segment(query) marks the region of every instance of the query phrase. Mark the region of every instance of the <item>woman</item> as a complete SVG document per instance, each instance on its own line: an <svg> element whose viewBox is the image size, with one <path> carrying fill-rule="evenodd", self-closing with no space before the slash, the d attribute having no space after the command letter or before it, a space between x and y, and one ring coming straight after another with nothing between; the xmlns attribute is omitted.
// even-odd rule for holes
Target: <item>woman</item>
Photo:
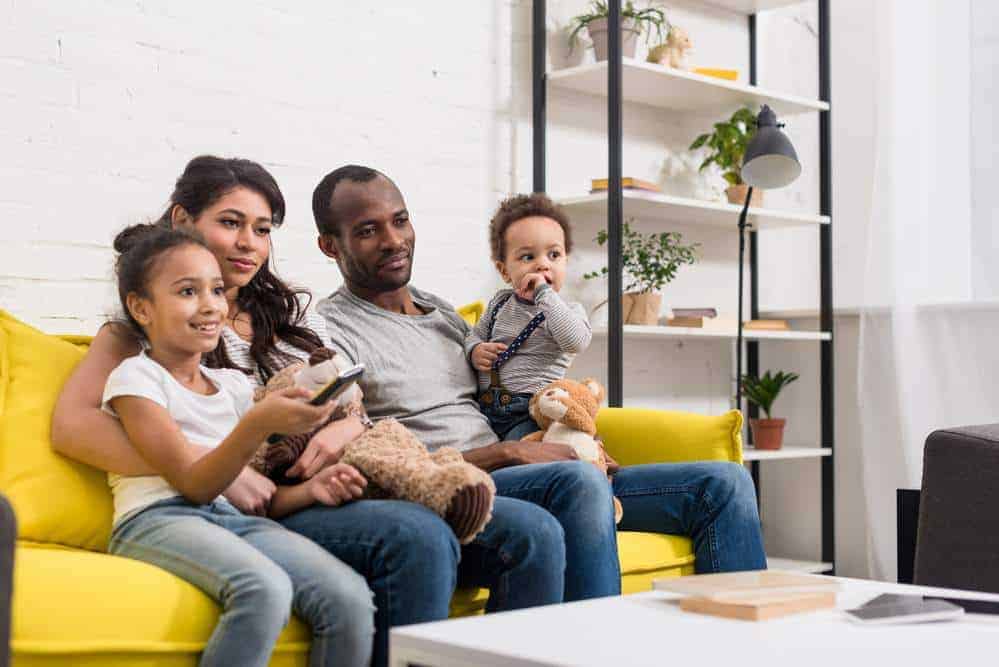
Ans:
<svg viewBox="0 0 999 667"><path fill-rule="evenodd" d="M306 358L316 348L328 342L324 320L301 306L307 291L291 289L270 271L271 233L284 220L284 199L273 177L259 164L246 160L202 156L191 160L178 180L169 205L156 224L198 232L220 264L228 305L226 326L217 348L204 357L207 366L241 368L259 385L287 363ZM418 505L397 501L366 501L338 508L316 505L284 520L286 526L310 537L364 575L375 594L376 614L374 664L386 664L388 627L438 618L446 608L455 583L459 546L450 528L436 514ZM140 344L128 328L111 322L100 329L86 355L67 382L56 405L52 425L52 440L55 451L106 471L123 475L146 475L154 472L131 445L120 423L100 409L103 388L111 371L125 359L140 353ZM341 456L344 445L364 429L358 417L350 417L334 422L316 435L289 474L305 479ZM242 512L265 515L276 487L270 480L246 467L223 495ZM373 502L380 505L375 512L382 521L391 521L397 540L346 538L336 527L346 522L370 522ZM363 516L357 506L366 505Z"/></svg>

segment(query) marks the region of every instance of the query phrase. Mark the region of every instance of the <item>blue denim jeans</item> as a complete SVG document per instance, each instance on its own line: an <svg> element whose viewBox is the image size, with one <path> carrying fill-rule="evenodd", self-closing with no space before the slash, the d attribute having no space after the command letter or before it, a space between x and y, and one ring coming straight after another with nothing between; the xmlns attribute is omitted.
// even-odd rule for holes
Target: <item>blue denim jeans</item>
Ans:
<svg viewBox="0 0 999 667"><path fill-rule="evenodd" d="M388 629L392 627L447 618L451 598L456 586L481 586L491 588L487 611L511 610L562 601L565 566L565 551L562 528L552 515L536 505L511 498L497 497L491 521L470 545L460 546L451 528L440 517L422 505L396 500L362 500L338 507L314 506L282 519L283 526L309 538L364 575L375 594L375 643L372 664L378 667L388 664Z"/></svg>
<svg viewBox="0 0 999 667"><path fill-rule="evenodd" d="M564 529L566 553L565 601L620 594L620 574L613 514L612 493L620 499L623 507L623 517L618 529L690 536L693 540L696 571L700 573L764 569L766 561L752 480L742 465L717 462L642 465L621 468L609 486L600 469L585 462L558 462L510 467L492 473L499 494L535 503L549 511Z"/></svg>
<svg viewBox="0 0 999 667"><path fill-rule="evenodd" d="M223 611L198 663L203 666L266 666L279 634L287 623L292 610L313 629L309 665L314 666L367 666L371 654L375 611L370 592L362 576L315 544L287 530L270 519L244 515L223 499L201 507L178 497L156 503L115 526L109 546L110 553L153 564L193 584L221 604Z"/></svg>
<svg viewBox="0 0 999 667"><path fill-rule="evenodd" d="M536 422L529 416L529 404L533 395L529 393L511 394L499 389L489 388L482 393L487 393L492 397L489 402L479 401L480 410L487 418L499 441L511 441L518 440L540 429ZM511 398L508 403L504 405L501 400L501 396L505 393Z"/></svg>

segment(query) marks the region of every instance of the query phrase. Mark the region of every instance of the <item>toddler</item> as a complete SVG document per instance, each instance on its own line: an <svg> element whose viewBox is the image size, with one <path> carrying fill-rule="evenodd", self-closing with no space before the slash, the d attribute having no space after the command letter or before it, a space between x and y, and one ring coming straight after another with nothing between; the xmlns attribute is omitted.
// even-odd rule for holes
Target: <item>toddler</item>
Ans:
<svg viewBox="0 0 999 667"><path fill-rule="evenodd" d="M500 440L517 440L539 429L528 413L529 402L534 393L550 383L563 378L574 357L589 346L592 334L585 311L579 303L567 303L559 294L564 282L568 256L571 251L571 231L567 215L544 194L516 195L502 202L490 223L490 240L492 259L502 278L510 287L499 292L492 298L484 315L466 338L465 354L479 375L479 405Z"/></svg>

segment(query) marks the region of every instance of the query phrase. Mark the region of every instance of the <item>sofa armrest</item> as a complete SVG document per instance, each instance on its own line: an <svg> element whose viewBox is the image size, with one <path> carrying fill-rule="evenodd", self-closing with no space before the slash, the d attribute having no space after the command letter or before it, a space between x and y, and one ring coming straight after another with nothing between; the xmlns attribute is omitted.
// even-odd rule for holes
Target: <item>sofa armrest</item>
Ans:
<svg viewBox="0 0 999 667"><path fill-rule="evenodd" d="M925 442L914 577L915 584L994 592L999 593L999 514L995 511L999 504L999 424L938 430L929 435Z"/></svg>
<svg viewBox="0 0 999 667"><path fill-rule="evenodd" d="M742 462L742 432L743 420L740 411L732 410L717 416L700 415L686 412L631 408L603 408L598 415L597 422L598 435L602 439L609 454L622 465L704 461L719 461Z"/></svg>
<svg viewBox="0 0 999 667"><path fill-rule="evenodd" d="M6 497L0 494L0 667L6 667L9 663L12 588L13 574L13 562L16 537L16 521L13 509Z"/></svg>

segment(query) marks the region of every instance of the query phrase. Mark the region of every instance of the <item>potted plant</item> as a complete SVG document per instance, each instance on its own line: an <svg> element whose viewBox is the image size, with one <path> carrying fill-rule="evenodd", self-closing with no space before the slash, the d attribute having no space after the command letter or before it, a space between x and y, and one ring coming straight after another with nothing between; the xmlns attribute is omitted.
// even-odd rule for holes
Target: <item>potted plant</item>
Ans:
<svg viewBox="0 0 999 667"><path fill-rule="evenodd" d="M742 375L742 394L751 402L759 406L766 415L766 419L750 419L750 425L752 430L754 446L758 449L777 450L781 448L783 437L783 430L787 420L783 418L771 418L771 407L783 388L798 379L798 374L779 371L773 375L768 371L761 377L749 375Z"/></svg>
<svg viewBox="0 0 999 667"><path fill-rule="evenodd" d="M646 38L650 39L654 31L661 43L668 34L670 26L663 9L651 6L637 10L631 0L627 0L621 11L621 45L623 57L634 58L636 50L638 37L644 23L650 28ZM571 52L581 31L586 28L592 41L597 61L607 60L607 24L609 13L608 3L604 0L592 0L586 13L573 17L570 22L573 27L569 36L569 44Z"/></svg>
<svg viewBox="0 0 999 667"><path fill-rule="evenodd" d="M658 321L662 300L661 289L675 278L678 268L683 265L692 265L695 261L698 244L682 245L682 235L677 232L664 232L646 235L632 229L627 220L622 228L622 263L629 280L622 296L624 320L626 324L656 325ZM606 266L600 270L584 274L584 279L600 278L609 274ZM595 240L601 247L608 241L607 230L601 230Z"/></svg>
<svg viewBox="0 0 999 667"><path fill-rule="evenodd" d="M742 108L734 113L729 120L715 123L713 132L699 135L690 146L690 150L695 150L707 145L711 152L700 165L701 172L711 164L715 164L722 169L722 176L729 185L725 192L730 203L743 205L748 187L742 180L740 171L745 151L756 130L756 117L750 108ZM754 206L762 206L762 190L755 189L750 203Z"/></svg>

